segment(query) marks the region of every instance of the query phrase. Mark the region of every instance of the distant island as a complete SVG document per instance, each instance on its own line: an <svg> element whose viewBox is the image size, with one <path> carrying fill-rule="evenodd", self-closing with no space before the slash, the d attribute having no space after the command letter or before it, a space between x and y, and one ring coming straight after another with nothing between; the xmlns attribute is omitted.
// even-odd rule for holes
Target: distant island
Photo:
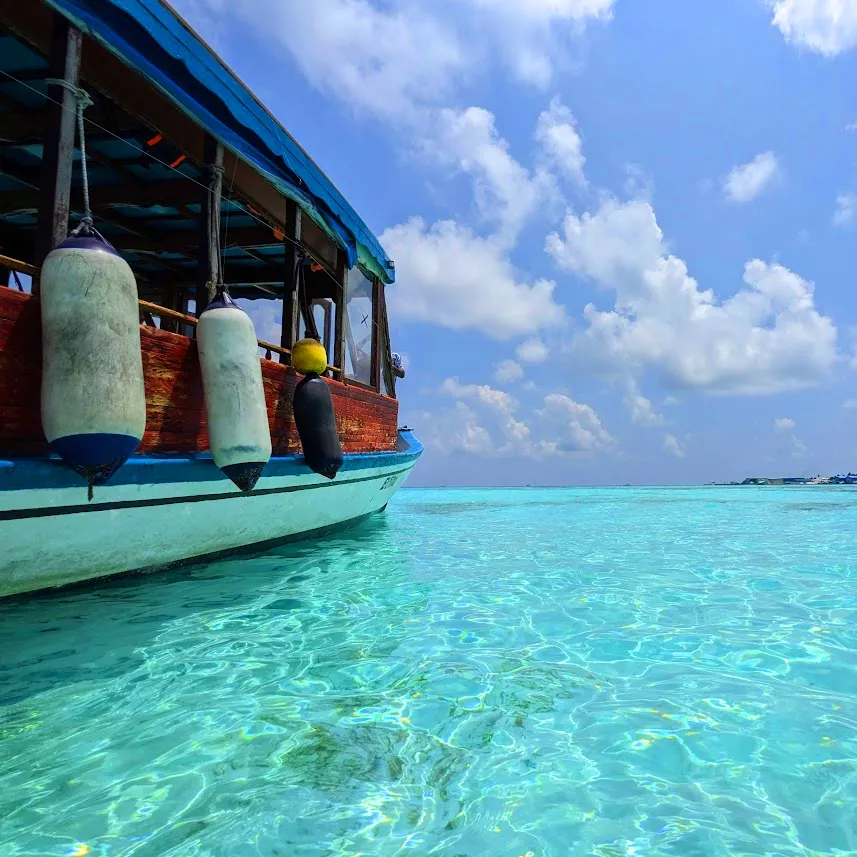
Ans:
<svg viewBox="0 0 857 857"><path fill-rule="evenodd" d="M717 486L763 486L768 485L772 486L793 485L848 485L857 484L857 474L849 473L844 475L826 476L819 475L812 477L749 477L740 482L730 482L722 483L714 482L709 484Z"/></svg>

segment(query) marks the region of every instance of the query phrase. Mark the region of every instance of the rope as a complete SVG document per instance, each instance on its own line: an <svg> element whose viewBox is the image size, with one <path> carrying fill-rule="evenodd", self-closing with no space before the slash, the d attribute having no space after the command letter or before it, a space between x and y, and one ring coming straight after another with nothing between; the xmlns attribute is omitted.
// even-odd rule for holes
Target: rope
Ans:
<svg viewBox="0 0 857 857"><path fill-rule="evenodd" d="M86 91L62 79L48 78L45 84L59 86L76 97L77 106L76 110L78 135L81 154L82 183L84 206L84 213L79 226L71 233L77 236L85 227L89 232L93 225L93 219L90 204L85 138L84 110L94 103Z"/></svg>
<svg viewBox="0 0 857 857"><path fill-rule="evenodd" d="M210 202L207 206L208 216L208 221L207 225L209 256L208 264L209 268L209 289L212 285L217 291L223 284L222 267L220 241L220 228L221 212L219 204L215 206L211 202L215 196L215 190L219 184L222 190L222 179L225 171L222 165L216 164L207 164L204 169L208 179L208 190ZM197 315L201 314L202 308L197 307ZM220 195L218 193L218 204Z"/></svg>
<svg viewBox="0 0 857 857"><path fill-rule="evenodd" d="M307 295L305 275L305 266L306 254L298 249L294 279L294 287L302 314L304 318L306 336L317 341L321 340L317 327L314 314Z"/></svg>

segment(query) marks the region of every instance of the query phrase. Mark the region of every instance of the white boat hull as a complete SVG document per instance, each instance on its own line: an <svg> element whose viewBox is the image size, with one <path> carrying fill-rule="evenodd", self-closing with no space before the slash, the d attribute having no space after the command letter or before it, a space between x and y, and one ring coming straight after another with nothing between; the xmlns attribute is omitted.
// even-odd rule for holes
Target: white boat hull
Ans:
<svg viewBox="0 0 857 857"><path fill-rule="evenodd" d="M334 482L312 473L297 457L273 458L252 492L242 494L205 456L194 459L132 458L107 485L96 487L92 501L87 500L87 485L57 460L0 462L0 597L131 571L156 569L228 552L263 548L289 539L314 535L361 519L383 509L407 477L423 449L410 433L401 433L397 453L350 455Z"/></svg>

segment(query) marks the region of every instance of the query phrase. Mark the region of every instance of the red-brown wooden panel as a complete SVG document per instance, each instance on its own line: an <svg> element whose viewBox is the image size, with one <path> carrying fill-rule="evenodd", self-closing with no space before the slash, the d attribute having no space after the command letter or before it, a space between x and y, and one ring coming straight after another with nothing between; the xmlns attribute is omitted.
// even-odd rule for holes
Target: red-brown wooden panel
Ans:
<svg viewBox="0 0 857 857"><path fill-rule="evenodd" d="M141 333L147 400L147 425L140 451L146 453L190 453L209 449L196 343L180 335L142 326ZM40 420L41 337L38 299L0 286L0 455L39 455L47 451ZM368 390L328 380L334 403L337 425L345 453L390 451L395 449L398 408L397 401ZM275 456L301 452L292 414L292 393L300 377L290 367L262 359L262 371Z"/></svg>

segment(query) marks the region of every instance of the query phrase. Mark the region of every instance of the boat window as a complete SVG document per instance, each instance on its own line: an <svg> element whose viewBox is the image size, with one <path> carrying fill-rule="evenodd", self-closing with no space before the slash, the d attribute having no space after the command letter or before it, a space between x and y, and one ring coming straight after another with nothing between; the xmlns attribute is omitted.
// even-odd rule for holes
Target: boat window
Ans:
<svg viewBox="0 0 857 857"><path fill-rule="evenodd" d="M316 298L311 303L316 328L327 353L329 362L333 362L333 345L335 310L335 305L332 299L326 298ZM299 323L299 334L298 339L304 338L307 334L306 323L301 315Z"/></svg>
<svg viewBox="0 0 857 857"><path fill-rule="evenodd" d="M373 334L373 282L356 267L348 271L347 286L347 295L345 319L345 374L350 378L368 385L372 384L372 354L375 338Z"/></svg>

